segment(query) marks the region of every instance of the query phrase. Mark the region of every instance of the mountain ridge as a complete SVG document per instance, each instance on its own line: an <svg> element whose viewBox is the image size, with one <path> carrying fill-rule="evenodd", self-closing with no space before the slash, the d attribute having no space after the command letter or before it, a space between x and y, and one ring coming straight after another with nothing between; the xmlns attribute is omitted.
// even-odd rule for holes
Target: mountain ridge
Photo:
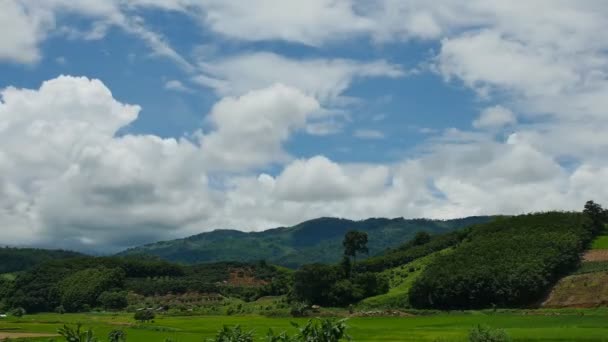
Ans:
<svg viewBox="0 0 608 342"><path fill-rule="evenodd" d="M389 248L395 247L413 237L418 231L426 231L433 234L443 233L475 224L487 222L494 216L472 216L463 218L444 220L392 218L370 218L356 221L343 218L323 217L308 220L290 227L276 227L260 231L248 232L232 229L218 229L178 239L155 242L127 249L117 254L121 256L128 255L153 255L169 261L189 264L220 261L252 261L265 260L283 266L296 268L304 264L317 262L330 263L337 262L342 254L342 240L345 233L350 230L360 230L368 233L369 239L370 256L377 254Z"/></svg>

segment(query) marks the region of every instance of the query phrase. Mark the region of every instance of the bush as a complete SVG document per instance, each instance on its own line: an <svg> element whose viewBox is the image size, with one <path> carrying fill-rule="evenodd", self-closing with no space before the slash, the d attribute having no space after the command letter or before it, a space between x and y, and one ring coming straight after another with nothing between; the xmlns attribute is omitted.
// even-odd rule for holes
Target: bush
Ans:
<svg viewBox="0 0 608 342"><path fill-rule="evenodd" d="M126 342L126 333L122 330L112 330L108 335L108 341L111 342Z"/></svg>
<svg viewBox="0 0 608 342"><path fill-rule="evenodd" d="M60 305L56 307L54 311L59 314L64 314L66 312L63 306L64 305Z"/></svg>
<svg viewBox="0 0 608 342"><path fill-rule="evenodd" d="M308 321L305 325L301 326L292 322L292 325L298 329L298 333L290 337L285 331L276 335L271 328L268 332L266 342L336 342L344 340L350 340L350 336L346 334L347 327L344 320L318 319ZM208 341L210 342L254 342L253 331L244 332L239 325L232 328L225 326L217 333L216 338Z"/></svg>
<svg viewBox="0 0 608 342"><path fill-rule="evenodd" d="M134 315L134 319L137 321L142 322L148 322L154 320L155 316L154 312L150 310L139 310L141 311L137 311Z"/></svg>
<svg viewBox="0 0 608 342"><path fill-rule="evenodd" d="M298 302L293 305L290 310L290 313L292 317L304 317L308 316L310 307L306 305L306 304Z"/></svg>
<svg viewBox="0 0 608 342"><path fill-rule="evenodd" d="M238 325L232 328L225 326L219 331L214 339L209 340L209 342L254 342L253 332L251 331L246 332L242 331L241 327Z"/></svg>
<svg viewBox="0 0 608 342"><path fill-rule="evenodd" d="M20 307L16 308L14 308L10 313L12 316L17 317L21 317L25 315L26 314L26 310L24 308Z"/></svg>
<svg viewBox="0 0 608 342"><path fill-rule="evenodd" d="M59 329L58 333L65 338L66 342L97 342L97 339L91 329L85 331L81 330L81 326L79 323L76 328L72 328L66 325Z"/></svg>
<svg viewBox="0 0 608 342"><path fill-rule="evenodd" d="M469 335L469 342L507 342L512 341L508 335L504 330L500 329L495 329L485 326L478 325L477 327L470 330Z"/></svg>

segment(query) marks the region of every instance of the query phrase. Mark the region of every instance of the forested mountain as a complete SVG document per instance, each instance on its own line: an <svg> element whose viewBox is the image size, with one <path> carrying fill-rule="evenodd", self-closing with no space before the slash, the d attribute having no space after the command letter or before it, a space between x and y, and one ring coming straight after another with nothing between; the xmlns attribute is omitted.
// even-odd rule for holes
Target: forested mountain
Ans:
<svg viewBox="0 0 608 342"><path fill-rule="evenodd" d="M0 274L21 271L29 269L41 263L52 260L71 258L73 257L82 256L82 254L76 252L60 250L50 250L30 248L17 248L5 247L0 249Z"/></svg>
<svg viewBox="0 0 608 342"><path fill-rule="evenodd" d="M342 257L342 241L346 231L353 230L365 232L369 235L369 255L373 256L389 248L393 248L413 238L417 232L424 231L433 234L448 232L471 225L490 221L492 217L485 216L448 220L407 219L399 218L392 219L372 218L360 221L335 218L320 218L307 221L291 227L282 227L259 232L243 232L235 230L216 230L182 239L153 243L124 251L119 255L154 255L166 260L189 264L218 261L255 261L264 259L271 263L295 268L304 264L317 262L326 263L337 263Z"/></svg>

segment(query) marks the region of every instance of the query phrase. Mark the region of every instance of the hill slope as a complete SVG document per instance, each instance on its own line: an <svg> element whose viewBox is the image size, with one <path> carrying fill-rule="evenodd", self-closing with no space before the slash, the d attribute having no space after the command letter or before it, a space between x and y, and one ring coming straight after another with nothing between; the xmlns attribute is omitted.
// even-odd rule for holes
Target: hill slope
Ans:
<svg viewBox="0 0 608 342"><path fill-rule="evenodd" d="M3 248L0 248L0 274L5 273L16 272L26 270L44 262L52 260L63 259L81 256L84 255L76 252L60 250L51 250L28 248L12 248L7 247Z"/></svg>
<svg viewBox="0 0 608 342"><path fill-rule="evenodd" d="M578 213L549 212L524 215L498 219L472 228L462 243L455 247L453 252L448 255L435 258L424 270L411 287L409 299L413 306L423 308L456 309L485 308L494 306L503 307L534 306L559 279L575 270L579 264L581 254L590 243L592 236L592 228L586 215Z"/></svg>
<svg viewBox="0 0 608 342"><path fill-rule="evenodd" d="M601 235L594 239L590 250L583 255L583 261L578 269L572 274L560 280L552 289L546 300L541 304L545 307L555 308L570 307L595 307L608 305L608 235Z"/></svg>
<svg viewBox="0 0 608 342"><path fill-rule="evenodd" d="M370 255L375 255L386 249L395 247L411 239L419 230L431 233L443 233L471 225L490 221L492 217L484 216L450 220L434 220L418 219L408 220L401 218L391 219L375 218L359 221L334 218L321 218L307 221L291 227L276 228L260 232L244 232L233 230L217 230L181 239L154 243L126 250L118 255L154 255L166 260L188 264L218 261L255 261L264 259L272 263L289 267L295 267L312 262L333 263L339 261L342 254L342 240L346 232L353 229L367 232L369 236L369 245Z"/></svg>

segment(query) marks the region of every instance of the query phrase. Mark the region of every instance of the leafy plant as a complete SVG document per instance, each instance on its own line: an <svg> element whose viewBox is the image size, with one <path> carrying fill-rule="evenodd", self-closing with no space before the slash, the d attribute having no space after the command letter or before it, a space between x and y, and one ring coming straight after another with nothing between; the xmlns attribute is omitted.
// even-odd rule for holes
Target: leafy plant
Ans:
<svg viewBox="0 0 608 342"><path fill-rule="evenodd" d="M215 339L209 340L209 342L254 342L253 331L246 331L248 332L243 331L239 325L232 328L225 326L220 330L218 332Z"/></svg>
<svg viewBox="0 0 608 342"><path fill-rule="evenodd" d="M82 330L81 324L78 324L75 329L66 325L59 329L58 328L58 333L65 338L66 342L97 342L97 339L91 329L87 329L86 331Z"/></svg>
<svg viewBox="0 0 608 342"><path fill-rule="evenodd" d="M122 330L112 330L108 335L108 341L111 342L126 342L126 333Z"/></svg>
<svg viewBox="0 0 608 342"><path fill-rule="evenodd" d="M347 327L345 318L341 320L321 319L310 319L305 325L301 327L297 324L292 322L293 326L299 329L299 333L295 337L295 341L302 342L337 342L345 339L349 341L351 340L350 336L346 334Z"/></svg>
<svg viewBox="0 0 608 342"><path fill-rule="evenodd" d="M507 342L512 341L508 335L505 331L501 329L497 329L486 326L479 325L469 331L469 342Z"/></svg>

